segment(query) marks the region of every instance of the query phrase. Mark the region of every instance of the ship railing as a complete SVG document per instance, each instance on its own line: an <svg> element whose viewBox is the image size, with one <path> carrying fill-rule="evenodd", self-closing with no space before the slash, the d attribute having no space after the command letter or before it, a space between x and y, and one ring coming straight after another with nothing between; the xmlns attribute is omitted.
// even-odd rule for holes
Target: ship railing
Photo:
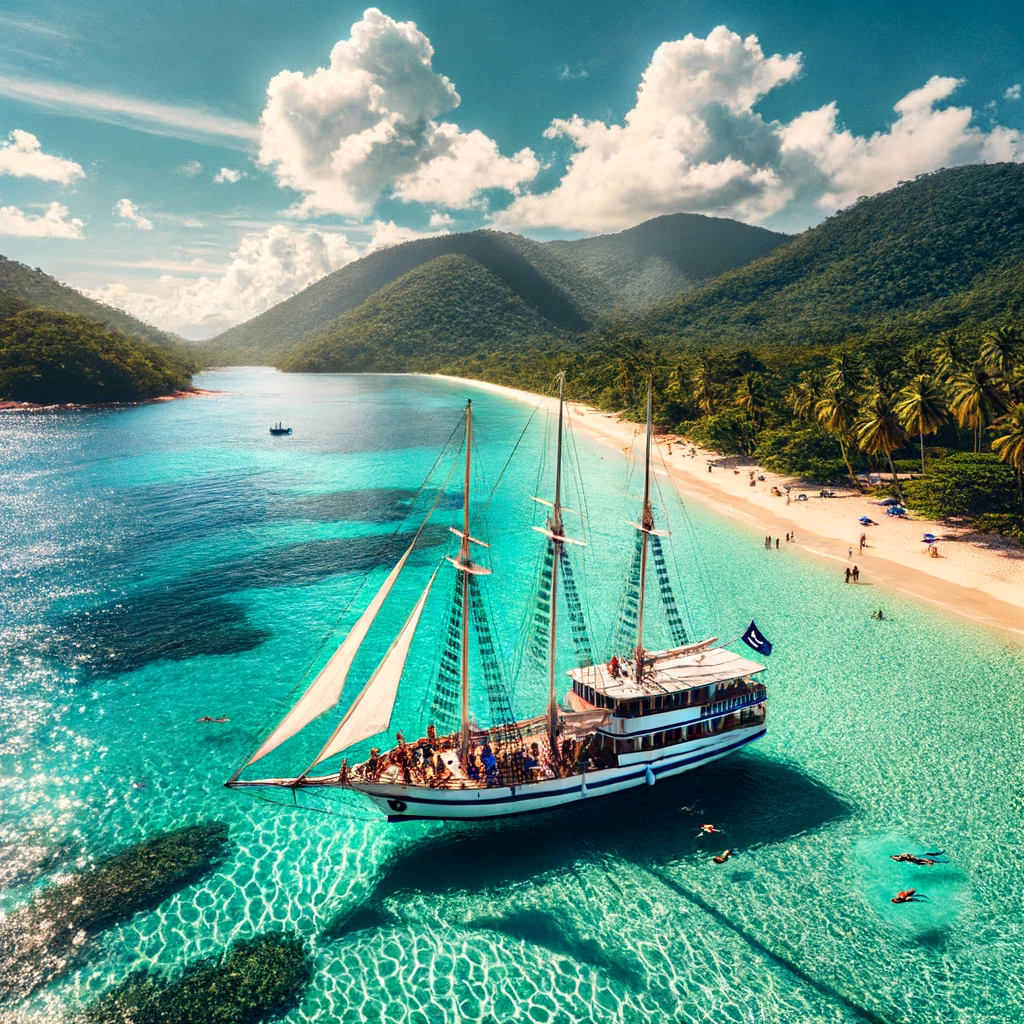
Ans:
<svg viewBox="0 0 1024 1024"><path fill-rule="evenodd" d="M758 687L743 695L715 702L704 706L701 710L701 718L711 717L757 704L766 699L766 691L765 687Z"/></svg>

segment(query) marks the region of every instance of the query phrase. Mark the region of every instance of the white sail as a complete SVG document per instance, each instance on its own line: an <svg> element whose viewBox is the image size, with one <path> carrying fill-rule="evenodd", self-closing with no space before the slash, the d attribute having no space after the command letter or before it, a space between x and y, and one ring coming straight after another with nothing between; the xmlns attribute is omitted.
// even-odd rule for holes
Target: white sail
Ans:
<svg viewBox="0 0 1024 1024"><path fill-rule="evenodd" d="M318 764L362 740L386 731L389 727L400 681L414 636L436 573L436 569L430 580L399 634L359 695L348 710L341 722L313 763Z"/></svg>
<svg viewBox="0 0 1024 1024"><path fill-rule="evenodd" d="M370 627L403 568L415 545L410 545L342 643L293 708L244 766L251 765L301 730L312 721L337 704L341 696L349 670Z"/></svg>

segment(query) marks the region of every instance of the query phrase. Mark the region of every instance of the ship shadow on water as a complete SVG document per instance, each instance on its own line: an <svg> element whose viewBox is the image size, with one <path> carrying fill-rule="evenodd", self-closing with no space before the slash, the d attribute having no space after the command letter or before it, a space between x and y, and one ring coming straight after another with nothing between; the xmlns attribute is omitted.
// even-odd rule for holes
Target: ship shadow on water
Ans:
<svg viewBox="0 0 1024 1024"><path fill-rule="evenodd" d="M704 859L726 847L756 856L756 850L847 818L853 811L848 803L796 766L745 753L676 778L547 813L514 819L443 826L400 847L383 866L367 900L338 914L321 933L327 941L343 941L354 934L409 926L408 907L418 903L417 897L451 899L488 893L506 895L517 886L546 885L549 878L580 873L581 863L593 863L609 870L612 863L629 863L664 881L661 869L690 858ZM458 914L464 930L496 933L589 966L635 991L650 990L652 979L636 955L597 926L590 935L567 916L543 905L530 907L518 898L505 912ZM700 837L700 824L711 823L725 832L722 837Z"/></svg>
<svg viewBox="0 0 1024 1024"><path fill-rule="evenodd" d="M404 890L435 893L480 891L529 880L547 872L569 869L575 861L609 856L644 867L659 867L697 855L704 857L725 847L747 853L849 817L853 810L847 802L796 766L750 754L742 754L677 777L608 797L584 801L555 811L500 821L451 825L400 849L384 866L373 891L376 899ZM719 839L700 835L699 825L710 822L725 833Z"/></svg>

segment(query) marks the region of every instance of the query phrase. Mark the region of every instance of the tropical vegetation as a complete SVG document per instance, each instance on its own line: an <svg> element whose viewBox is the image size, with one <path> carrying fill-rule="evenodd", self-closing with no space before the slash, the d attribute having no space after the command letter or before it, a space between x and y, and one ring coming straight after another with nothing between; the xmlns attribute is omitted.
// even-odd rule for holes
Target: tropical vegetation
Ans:
<svg viewBox="0 0 1024 1024"><path fill-rule="evenodd" d="M190 360L75 314L28 307L19 297L0 294L0 399L49 405L134 401L166 395L188 387L197 366Z"/></svg>

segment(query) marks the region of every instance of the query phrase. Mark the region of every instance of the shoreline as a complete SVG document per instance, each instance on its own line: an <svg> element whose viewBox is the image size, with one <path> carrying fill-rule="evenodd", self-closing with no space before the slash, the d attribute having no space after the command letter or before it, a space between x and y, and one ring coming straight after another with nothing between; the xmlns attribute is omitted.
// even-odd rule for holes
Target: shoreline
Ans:
<svg viewBox="0 0 1024 1024"><path fill-rule="evenodd" d="M774 539L792 532L800 549L851 567L856 563L869 581L912 596L969 619L1024 635L1024 549L1013 541L921 519L904 520L887 517L883 509L851 490L835 489L836 498L818 499L817 489L759 467L750 458L721 456L670 435L654 436L664 473L673 480L683 497L690 497ZM642 444L642 426L579 403L565 402L569 423L586 435L617 450ZM489 382L432 373L434 378L476 387L522 402L552 407L557 399ZM781 489L791 483L793 496L805 492L809 500L790 502L770 494L773 487ZM928 558L922 538L924 532L935 533L940 557ZM866 514L879 525L863 528L857 518ZM862 553L857 550L861 532L869 538ZM754 486L750 486L749 470L755 470Z"/></svg>
<svg viewBox="0 0 1024 1024"><path fill-rule="evenodd" d="M189 388L175 391L165 395L132 401L93 403L72 403L45 405L35 403L11 401L0 401L0 413L26 413L30 414L52 412L83 411L105 409L133 408L142 405L194 397L202 397L220 395L226 392L199 388Z"/></svg>

